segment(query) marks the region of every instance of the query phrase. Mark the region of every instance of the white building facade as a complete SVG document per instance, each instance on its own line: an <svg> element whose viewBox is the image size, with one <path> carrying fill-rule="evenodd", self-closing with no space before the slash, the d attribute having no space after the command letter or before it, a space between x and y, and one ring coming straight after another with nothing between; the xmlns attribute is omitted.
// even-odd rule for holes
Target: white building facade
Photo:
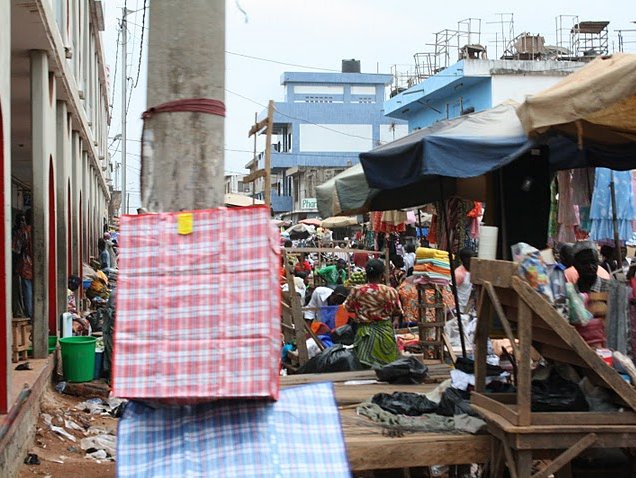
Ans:
<svg viewBox="0 0 636 478"><path fill-rule="evenodd" d="M3 285L0 294L0 308L4 310L5 319L0 323L0 415L11 409L16 387L23 387L21 383L11 383L12 319L17 312L14 301L16 276L12 266L12 228L16 215L30 210L33 218L33 358L47 357L48 336L56 334L60 315L67 307L67 281L70 274L82 276L82 263L97 253L97 242L108 214L110 195L110 171L107 147L107 134L109 117L107 80L100 33L104 29L102 2L91 0L0 0L0 152L2 204L0 222L3 240L0 250L0 268ZM0 455L0 469L4 469L6 457Z"/></svg>

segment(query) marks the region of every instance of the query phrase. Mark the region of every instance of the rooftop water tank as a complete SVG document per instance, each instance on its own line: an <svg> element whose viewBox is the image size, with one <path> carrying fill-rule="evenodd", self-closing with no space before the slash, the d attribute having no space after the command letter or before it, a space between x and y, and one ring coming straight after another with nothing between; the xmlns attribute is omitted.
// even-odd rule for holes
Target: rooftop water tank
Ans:
<svg viewBox="0 0 636 478"><path fill-rule="evenodd" d="M360 60L350 59L343 59L342 62L342 73L360 73L361 71L360 64Z"/></svg>

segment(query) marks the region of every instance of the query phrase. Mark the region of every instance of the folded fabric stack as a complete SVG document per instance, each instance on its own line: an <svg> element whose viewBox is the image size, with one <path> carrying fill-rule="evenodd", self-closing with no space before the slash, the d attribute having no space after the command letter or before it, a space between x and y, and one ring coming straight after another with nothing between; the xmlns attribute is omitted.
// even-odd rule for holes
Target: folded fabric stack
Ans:
<svg viewBox="0 0 636 478"><path fill-rule="evenodd" d="M416 251L416 262L414 266L413 275L426 279L426 282L431 283L446 285L450 282L450 265L448 252L429 248L420 247Z"/></svg>
<svg viewBox="0 0 636 478"><path fill-rule="evenodd" d="M448 252L446 251L431 248L421 247L416 248L416 259L435 259L444 260L448 262L449 258Z"/></svg>

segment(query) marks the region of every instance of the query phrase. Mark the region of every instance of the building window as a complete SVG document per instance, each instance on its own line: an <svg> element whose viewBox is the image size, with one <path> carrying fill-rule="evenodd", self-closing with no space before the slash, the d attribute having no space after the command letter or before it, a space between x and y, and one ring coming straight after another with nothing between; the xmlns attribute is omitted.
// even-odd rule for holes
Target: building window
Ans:
<svg viewBox="0 0 636 478"><path fill-rule="evenodd" d="M361 103L372 104L376 102L375 97L375 96L370 97L366 96L360 96L352 98L351 103Z"/></svg>
<svg viewBox="0 0 636 478"><path fill-rule="evenodd" d="M375 96L376 94L376 87L374 86L360 86L352 85L351 88L351 93L352 95L356 95Z"/></svg>
<svg viewBox="0 0 636 478"><path fill-rule="evenodd" d="M294 93L297 95L344 95L344 87L335 85L295 85L294 88Z"/></svg>

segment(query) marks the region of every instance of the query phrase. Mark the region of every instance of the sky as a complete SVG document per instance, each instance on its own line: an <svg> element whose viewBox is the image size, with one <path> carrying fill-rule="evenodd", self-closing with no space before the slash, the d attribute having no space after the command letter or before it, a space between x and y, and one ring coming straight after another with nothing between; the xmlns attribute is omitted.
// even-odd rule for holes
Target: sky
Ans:
<svg viewBox="0 0 636 478"><path fill-rule="evenodd" d="M451 3L413 0L226 0L226 72L225 173L244 173L244 165L252 158L253 140L246 136L256 113L266 108L268 100L283 101L284 93L280 81L282 73L288 71L340 71L341 59L360 59L362 73L390 73L394 64L397 71L414 70L414 53L432 51L436 32L458 29L458 22L468 18L481 19L481 44L487 45L489 58L496 58L502 47L494 41L502 38L502 30L508 36L511 14L515 35L525 32L544 35L547 44L556 44L557 17L561 16L564 28L572 25L572 15L578 16L579 21L609 20L610 52L618 50L617 30L636 29L636 11L631 0L580 1L540 0L528 2L456 0ZM139 206L139 190L141 114L146 108L146 61L149 16L152 10L152 0L111 0L104 2L106 27L103 42L109 72L113 105L109 139L111 157L115 165L121 161L121 143L114 139L121 131L121 52L119 28L123 6L136 11L128 15L128 46L127 67L129 103L127 115L127 184L131 212ZM624 33L627 50L636 52L636 32ZM190 0L179 0L185 9ZM265 148L260 139L258 150Z"/></svg>

